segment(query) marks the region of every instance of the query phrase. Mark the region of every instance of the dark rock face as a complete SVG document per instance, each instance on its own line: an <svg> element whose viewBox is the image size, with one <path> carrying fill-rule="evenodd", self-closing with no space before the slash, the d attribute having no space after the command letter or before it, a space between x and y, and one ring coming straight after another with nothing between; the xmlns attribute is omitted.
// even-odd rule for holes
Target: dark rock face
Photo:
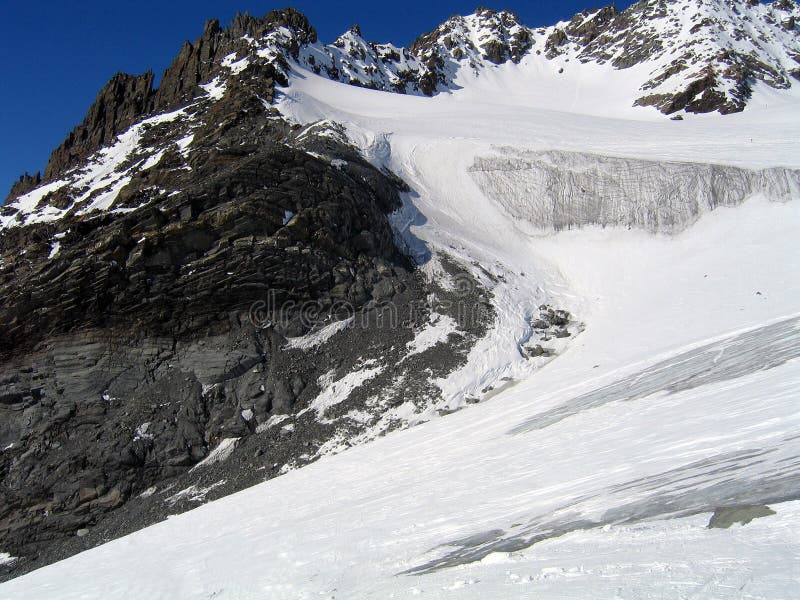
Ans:
<svg viewBox="0 0 800 600"><path fill-rule="evenodd" d="M228 53L245 50L242 36L260 37L280 26L288 27L296 33L297 43L286 49L289 54L296 57L300 44L316 42L316 33L304 15L290 8L270 12L261 19L238 13L229 29L222 29L217 20L208 21L200 38L193 43L186 41L174 61L166 70L158 90L152 87L154 76L152 72L137 76L121 73L116 74L101 90L83 122L70 133L67 138L52 154L44 173L44 181L53 180L103 146L110 144L116 136L145 115L179 107L196 96L199 84L208 82L220 71L220 59ZM14 190L9 198L21 195Z"/></svg>
<svg viewBox="0 0 800 600"><path fill-rule="evenodd" d="M396 190L381 174L352 160L346 174L296 150L270 145L250 158L219 153L196 165L210 174L168 205L136 211L119 220L98 220L89 227L72 220L75 236L62 238L63 249L48 268L32 253L25 277L4 277L3 292L10 291L12 326L3 329L5 357L0 368L0 544L22 560L1 577L15 576L209 500L280 474L284 466L299 466L313 459L327 441L359 432L365 424L348 420L350 411L373 413L369 425L379 422L382 410L408 401L421 407L440 394L431 381L459 366L488 321L467 323L448 344L408 358L403 351L432 309L446 314L448 305L430 305L431 292L394 247L384 212L396 204ZM335 381L366 363L379 365L380 373L322 416L310 407L327 377ZM301 335L321 320L351 316L355 324L330 342L307 350L288 348L286 337ZM193 468L223 441L238 438L235 456L222 466ZM176 494L193 486L214 491L200 496ZM466 303L487 302L477 285ZM384 432L403 423L389 420L380 428ZM284 225L287 206L296 213ZM269 429L271 419L288 419Z"/></svg>
<svg viewBox="0 0 800 600"><path fill-rule="evenodd" d="M26 193L39 186L42 181L41 173L39 172L33 175L26 172L13 184L9 194L5 202L12 200Z"/></svg>
<svg viewBox="0 0 800 600"><path fill-rule="evenodd" d="M261 18L253 17L247 14L237 14L229 28L223 30L216 19L207 22L200 38L195 43L185 42L178 56L165 72L160 86L155 95L153 109L163 111L180 105L192 99L197 93L197 86L210 81L220 70L220 61L226 54L235 53L246 54L248 47L242 37L260 38L280 27L285 27L293 32L294 38L288 47L284 48L288 55L296 58L300 45L315 42L317 38L316 32L305 16L292 8L272 11Z"/></svg>
<svg viewBox="0 0 800 600"><path fill-rule="evenodd" d="M130 332L95 329L51 339L42 350L10 362L0 370L0 389L29 390L0 396L0 439L7 440L9 430L25 437L1 455L3 472L0 541L21 561L0 573L0 580L23 573L163 519L170 515L250 486L317 459L326 443L362 432L365 426L347 415L371 413L369 426L384 422L375 432L379 435L404 424L380 413L409 402L422 407L440 393L431 382L460 364L487 323L468 323L447 343L408 357L404 348L431 310L447 314L450 298L441 290L424 289L418 279L398 266L381 265L385 277L380 292L393 300L390 304L375 304L355 313L353 325L312 350L292 349L274 327L260 327L250 314L232 314L215 322L205 335L180 341L167 337L130 337ZM371 365L380 364L377 374L337 404L319 413L313 403L327 380L334 382L368 359ZM235 451L225 462L197 465L224 440L234 440ZM471 305L487 301L479 287L463 299ZM431 306L426 298L433 290L438 300Z"/></svg>
<svg viewBox="0 0 800 600"><path fill-rule="evenodd" d="M585 46L591 43L600 36L603 31L613 22L621 16L614 5L601 8L591 19L586 19L589 15L588 10L572 18L564 33L579 39L581 44Z"/></svg>
<svg viewBox="0 0 800 600"><path fill-rule="evenodd" d="M715 510L708 525L709 529L717 528L722 529L727 529L731 527L735 524L747 525L755 519L768 517L776 514L776 512L766 505L753 505L749 506L722 507Z"/></svg>
<svg viewBox="0 0 800 600"><path fill-rule="evenodd" d="M326 141L328 152L348 162L342 170L289 144L293 131L282 121L269 120L267 108L253 102L245 75L227 99L209 107L185 169L176 169L175 157L137 175L120 194L122 204L145 207L120 216L104 215L13 229L0 237L2 306L0 310L2 422L0 440L20 449L2 454L4 545L34 544L86 524L99 513L118 507L141 485L172 476L201 460L222 434L244 436L249 425L225 403L216 409L214 396L203 395L201 387L238 379L255 368L274 374L264 379L264 399L253 413L253 427L271 415L289 413L309 380L274 372L283 335L301 335L339 301L355 308L415 287L411 264L397 252L385 214L400 205L395 184L344 146ZM270 317L276 324L264 334L250 318L250 307L264 299L286 309ZM125 410L154 425L138 439L120 440L117 428ZM48 239L61 230L59 255L50 258ZM169 191L147 205L153 185ZM297 308L312 302L313 320ZM154 451L150 439L168 439ZM48 508L30 513L36 502ZM248 398L257 395L248 381Z"/></svg>
<svg viewBox="0 0 800 600"><path fill-rule="evenodd" d="M354 272L348 279L351 288L341 292L341 300L366 300L373 283L374 271L373 259L394 260L393 236L384 214L398 205L397 192L372 169L354 163L352 173L371 182L372 187L354 186L345 174L304 153L266 142L261 148L217 147L195 151L191 175L152 172L130 186L150 187L154 184L182 190L163 202L114 220L100 218L74 223L62 241L63 249L53 260L45 260L50 246L34 241L47 237L53 226L34 227L0 238L0 246L9 256L0 276L5 301L0 309L2 328L0 354L4 359L53 335L84 327L148 324L146 334L190 334L217 313L244 309L271 289L279 302L317 300L332 304L333 271ZM136 206L147 191L130 187L124 191L130 203ZM281 223L287 210L296 216L285 226ZM19 247L29 248L23 256L13 257ZM356 292L355 281L363 281L364 292Z"/></svg>
<svg viewBox="0 0 800 600"><path fill-rule="evenodd" d="M65 141L53 152L44 173L44 180L54 179L65 169L75 165L97 149L112 142L117 135L127 128L150 108L153 92L152 85L154 76L151 71L139 76L134 76L122 73L116 74L99 93L83 122L70 133Z"/></svg>
<svg viewBox="0 0 800 600"><path fill-rule="evenodd" d="M557 27L548 38L545 44L546 56L551 59L554 58L560 54L559 48L567 43L568 39L564 30Z"/></svg>
<svg viewBox="0 0 800 600"><path fill-rule="evenodd" d="M185 45L156 91L150 73L140 77L118 75L104 88L86 118L53 155L46 178L64 178L65 185L41 197L40 207L61 211L53 221L19 222L0 233L0 458L0 548L21 559L0 569L0 579L14 576L157 521L171 514L301 466L359 435L380 435L405 424L388 411L405 402L418 411L441 398L434 381L460 366L493 317L486 296L478 285L462 302L485 307L479 318L459 325L448 341L409 357L406 348L433 312L448 314L447 292L421 280L412 262L398 250L387 214L400 207L401 180L370 165L349 145L341 127L322 124L303 128L289 124L271 106L275 84L285 80L281 64L253 58L234 76L224 76L223 58L246 55L242 35L267 35L277 26L292 27L299 44L314 40L316 34L300 14L287 9L259 19L239 15L228 31L209 21L199 41ZM70 169L109 159L93 152L125 133L132 149L113 169L118 188L101 181L93 190ZM337 381L367 368L369 377L333 406L314 406L315 399ZM332 337L293 346L290 340L339 322L349 326ZM236 451L225 463L198 465L226 444ZM43 182L37 177L24 177L14 191L23 194ZM93 211L86 207L106 193L112 199ZM200 88L219 76L217 95Z"/></svg>
<svg viewBox="0 0 800 600"><path fill-rule="evenodd" d="M162 83L156 95L154 108L164 108L182 103L191 99L196 92L196 86L203 82L210 80L212 73L216 66L215 61L222 45L221 40L222 28L217 20L208 21L200 38L193 44L187 41L183 45L177 57L164 73Z"/></svg>
<svg viewBox="0 0 800 600"><path fill-rule="evenodd" d="M635 101L635 105L644 106L656 106L662 113L671 114L681 110L696 113L705 113L717 110L724 114L738 111L736 105L729 101L724 94L716 89L717 81L713 70L709 70L705 77L692 81L682 92L675 94L659 94L644 96Z"/></svg>

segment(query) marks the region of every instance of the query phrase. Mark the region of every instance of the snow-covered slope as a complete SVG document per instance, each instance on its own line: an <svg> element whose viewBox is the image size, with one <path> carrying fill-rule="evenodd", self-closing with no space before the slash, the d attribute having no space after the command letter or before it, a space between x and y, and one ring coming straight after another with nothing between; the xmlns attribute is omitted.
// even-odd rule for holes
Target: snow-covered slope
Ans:
<svg viewBox="0 0 800 600"><path fill-rule="evenodd" d="M583 168L647 161L671 175L669 161L696 173L784 168L787 182L800 164L798 104L789 101L735 115L699 117L683 123L570 113L529 105L525 86L509 76L525 68L523 62L493 67L480 92L476 86L429 98L391 94L344 85L294 65L290 85L277 100L279 109L304 127L324 119L341 123L349 139L376 165L389 168L411 186L393 223L430 278L447 279L434 257L442 250L491 288L497 319L464 368L440 382L449 413L481 399L475 406L355 448L0 586L0 597L288 598L703 597L792 597L798 580L800 469L798 386L800 382L800 257L797 245L800 217L797 186L776 189L761 176L733 202L712 202L693 225L669 235L609 225L546 234L505 205L493 186L475 176L475 166L490 157L582 156L573 165L577 190L599 178L579 178ZM568 309L584 323L557 359L542 368L519 351L531 339L539 306L547 302ZM713 511L728 506L745 507L745 515L764 517L727 529L705 529ZM666 178L647 177L638 192L626 192L634 205L658 193ZM521 211L529 180L508 176L501 181Z"/></svg>
<svg viewBox="0 0 800 600"><path fill-rule="evenodd" d="M152 117L135 124L117 138L113 144L94 153L83 165L69 170L61 177L20 196L0 213L0 231L6 228L56 221L71 213L79 215L110 212L124 213L132 211L139 207L116 206L120 192L131 180L132 176L157 164L168 150L183 152L192 141L190 114L185 108ZM152 130L165 122L175 126L172 136L160 136L154 140ZM153 186L152 197L156 197L164 192Z"/></svg>
<svg viewBox="0 0 800 600"><path fill-rule="evenodd" d="M24 193L15 194L0 211L0 229L60 219L66 216L136 209L119 202L120 194L135 176L164 160L187 159L196 132L210 105L223 99L241 82L256 90L262 102L271 104L273 82L284 84L293 64L337 82L384 91L423 96L443 94L485 103L485 111L498 111L497 104L552 109L607 117L624 116L639 119L657 119L664 113L738 112L747 108L793 104L800 94L797 80L800 75L800 10L794 0L777 0L765 4L736 0L642 0L621 13L611 8L577 14L572 20L541 29L526 28L513 13L480 8L468 16L454 16L407 48L368 42L357 25L329 45L319 40L306 18L295 12L278 11L262 20L239 15L228 30L209 25L190 56L204 48L226 47L226 51L207 60L196 87L182 90L187 104L176 110L175 98L162 99L161 89L151 91L155 107L170 107L162 112L154 108L120 132L112 143L88 153L86 159L50 174L43 180L24 176ZM154 186L150 197L158 198L162 190ZM585 135L576 128L571 134L579 139Z"/></svg>
<svg viewBox="0 0 800 600"><path fill-rule="evenodd" d="M640 78L634 104L644 106L651 105L668 114L684 109L688 112L707 112L715 110L725 113L739 111L750 101L753 88L758 83L777 89L788 89L798 77L798 19L800 10L793 0L781 0L769 3L716 0L641 0L620 14L612 8L577 15L568 23L560 23L547 33L546 56L565 64L571 61L583 64L611 64L618 69L637 69Z"/></svg>
<svg viewBox="0 0 800 600"><path fill-rule="evenodd" d="M399 174L414 190L407 199L407 214L399 214L395 226L408 226L412 239L424 239L425 247L418 252L424 262L425 250L438 250L460 257L465 266L475 262L491 270L496 283L489 282L479 268L471 267L476 277L492 286L499 319L491 333L474 352L474 361L443 385L452 410L483 389L503 387L504 380L521 378L537 367L521 355L518 348L526 342L537 307L546 302L572 311L580 321L596 307L591 295L575 294L561 276L559 267L530 258L531 235L542 237L542 229L555 226L550 216L556 214L578 225L585 225L582 200L595 194L612 201L611 206L627 204L624 217L591 223L677 232L714 208L759 198L783 203L798 198L798 172L800 153L793 139L800 134L796 104L723 117L709 116L692 122L691 128L668 121L598 118L527 106L524 87L513 76L497 75L506 85L476 90L472 87L431 99L388 95L341 85L299 70L293 74L291 86L279 100L280 111L303 123L323 118L342 123L353 141L376 164ZM571 185L555 185L560 203L543 221L534 217L537 207L547 204L547 186L534 187L530 178L502 171L489 182L475 168L489 157L510 156L554 156L562 160L550 169ZM423 268L438 276L435 263L424 263ZM613 176L613 165L628 176L626 180ZM614 181L613 191L603 190L604 183ZM512 72L519 67L511 64L499 68ZM750 178L757 188L742 184ZM684 171L683 186L676 173ZM590 153L588 162L581 153Z"/></svg>
<svg viewBox="0 0 800 600"><path fill-rule="evenodd" d="M408 48L365 41L359 26L355 25L331 44L326 45L319 41L301 46L296 58L304 66L318 74L352 85L393 92L430 95L458 87L455 81L460 71L465 70L478 74L485 68L510 61L519 62L532 46L531 29L521 24L517 16L510 12L479 8L475 13L467 16L454 16L434 30L422 36ZM288 45L272 39L252 40L262 56L267 52L264 48L275 47L277 54ZM286 31L281 35L292 37L292 31Z"/></svg>
<svg viewBox="0 0 800 600"><path fill-rule="evenodd" d="M793 0L777 0L767 3L718 0L642 0L620 13L613 6L577 14L569 21L538 29L527 28L513 13L479 8L472 16L455 16L414 42L407 50L388 44L367 43L357 25L330 45L310 44L300 50L299 59L303 65L334 80L386 91L431 95L457 89L471 76L489 73L498 65L524 62L526 70L547 71L550 85L556 85L563 74L588 80L610 70L627 72L627 77L615 77L623 86L624 106L654 106L668 115L682 110L693 113L741 111L751 100L754 89L760 85L775 89L790 89L800 76L800 9ZM606 88L593 99L603 103L611 83L605 80Z"/></svg>
<svg viewBox="0 0 800 600"><path fill-rule="evenodd" d="M794 239L800 220L797 204L753 204L709 216L677 239L654 239L635 232L572 233L530 244L531 259L553 258L576 291L591 295L595 310L576 347L535 378L522 383L482 405L329 459L5 585L0 593L8 597L188 597L359 598L374 597L540 597L544 595L610 597L716 596L791 597L797 580L798 504L781 502L796 496L798 486L797 402L799 331L791 300L799 291L798 262L781 260L796 251ZM723 505L769 503L777 515L727 530L705 530L712 510Z"/></svg>
<svg viewBox="0 0 800 600"><path fill-rule="evenodd" d="M553 84L568 70L590 78L608 64L613 70L632 71L624 86L626 106L654 106L668 115L677 111L730 113L742 110L752 98L753 88L760 84L776 89L788 89L800 76L800 10L793 0L779 0L768 3L716 0L642 0L620 13L613 6L577 14L572 20L536 30L526 27L513 13L479 8L473 15L452 17L433 31L420 37L409 49L365 42L357 25L330 46L311 45L301 51L300 63L335 80L387 91L432 94L459 88L465 76L489 72L497 65L525 62L527 69L547 70Z"/></svg>

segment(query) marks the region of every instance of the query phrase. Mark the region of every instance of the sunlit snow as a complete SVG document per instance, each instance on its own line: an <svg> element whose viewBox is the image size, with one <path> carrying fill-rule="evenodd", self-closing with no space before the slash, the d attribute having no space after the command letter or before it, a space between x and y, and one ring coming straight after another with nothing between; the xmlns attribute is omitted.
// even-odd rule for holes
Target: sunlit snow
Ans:
<svg viewBox="0 0 800 600"><path fill-rule="evenodd" d="M464 367L438 383L449 406L462 407L467 397L491 386L501 391L482 403L343 452L0 586L0 595L17 598L174 598L529 598L793 597L800 579L800 436L800 308L799 201L797 187L772 198L769 185L745 195L737 206L714 206L669 235L612 223L545 233L522 214L529 179L503 177L514 206L505 204L473 174L479 160L509 152L518 159L553 150L640 161L734 166L746 169L800 168L800 125L795 90L767 109L757 105L741 114L697 116L680 123L615 102L615 74L600 68L580 79L569 71L560 83L544 90L541 63L499 66L459 91L432 98L388 94L339 84L300 69L278 102L282 111L301 124L329 119L343 124L349 137L376 166L389 168L409 184L403 240L420 253L422 273L436 272L435 252L446 252L481 282L493 277L492 302L497 318ZM522 356L518 346L530 336L529 317L545 302L577 314L586 327L545 366ZM330 372L318 382L322 391L309 408L321 417L384 368L366 363L347 375ZM730 504L768 504L777 514L726 529L707 529L714 509ZM414 339L418 348L445 339L448 322L430 322ZM309 344L339 331L337 323L289 344ZM170 498L201 501L210 488L188 488ZM664 184L660 178L647 178L643 197ZM284 415L268 426L293 426ZM603 103L597 100L599 87L610 90ZM757 86L757 99L771 94Z"/></svg>

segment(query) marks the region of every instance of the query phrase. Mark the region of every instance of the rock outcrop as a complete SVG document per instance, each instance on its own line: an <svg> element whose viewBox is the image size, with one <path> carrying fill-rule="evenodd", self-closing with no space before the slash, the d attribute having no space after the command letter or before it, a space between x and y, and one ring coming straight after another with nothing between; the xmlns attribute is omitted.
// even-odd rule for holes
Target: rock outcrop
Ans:
<svg viewBox="0 0 800 600"><path fill-rule="evenodd" d="M227 30L211 20L197 43L185 45L156 90L151 72L139 77L118 75L103 89L83 122L54 153L44 178L24 176L15 189L19 195L0 211L0 505L0 547L21 559L1 569L0 578L13 576L146 525L205 500L237 490L407 424L407 415L427 411L442 395L433 382L459 367L492 318L488 305L479 319L457 324L448 340L409 357L407 348L433 312L448 314L447 291L419 277L414 263L399 250L387 215L400 207L401 180L368 164L336 124L291 125L271 105L276 84L285 83L287 61L317 37L303 15L287 9L258 19L241 14ZM249 39L271 40L277 54L256 55ZM480 286L471 286L469 303L488 302Z"/></svg>
<svg viewBox="0 0 800 600"><path fill-rule="evenodd" d="M610 7L593 12L586 11L577 15L568 23L558 26L549 34L546 45L548 57L576 60L582 63L611 64L618 69L626 69L640 65L650 66L651 76L638 90L635 105L654 106L667 115L683 110L692 113L719 112L726 114L743 110L750 98L753 86L760 82L778 90L790 87L796 56L800 50L800 31L794 23L800 9L793 0L783 0L766 3L742 1L729 2L722 0L640 0L621 13Z"/></svg>
<svg viewBox="0 0 800 600"><path fill-rule="evenodd" d="M289 56L296 56L300 45L316 42L316 33L304 15L292 9L271 11L261 19L245 14L237 14L229 28L223 29L217 19L207 21L201 36L193 43L185 41L178 55L164 73L158 89L153 88L154 74L150 71L140 76L118 73L103 87L82 123L75 128L52 154L44 172L44 181L54 180L102 147L111 144L117 136L145 115L162 112L179 107L202 93L200 84L209 82L222 68L221 62L224 56L247 49L245 37L261 38L280 27L289 28L294 34L293 42L284 48Z"/></svg>
<svg viewBox="0 0 800 600"><path fill-rule="evenodd" d="M69 134L66 139L53 153L44 172L44 180L51 180L68 168L74 166L100 148L111 143L117 135L129 127L151 107L153 92L152 86L154 77L152 71L140 76L118 73L103 87L82 123Z"/></svg>
<svg viewBox="0 0 800 600"><path fill-rule="evenodd" d="M42 181L41 173L38 172L32 176L27 172L20 176L18 180L13 183L5 203L15 199L24 194L34 189L40 185Z"/></svg>

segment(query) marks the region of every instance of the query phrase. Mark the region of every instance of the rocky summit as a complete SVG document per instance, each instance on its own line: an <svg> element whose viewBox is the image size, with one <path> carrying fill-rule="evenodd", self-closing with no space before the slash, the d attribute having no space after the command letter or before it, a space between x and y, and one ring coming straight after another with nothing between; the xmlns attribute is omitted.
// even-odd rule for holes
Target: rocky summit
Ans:
<svg viewBox="0 0 800 600"><path fill-rule="evenodd" d="M502 73L546 72L551 79L601 68L625 74L627 107L652 114L735 113L747 108L756 89L788 90L800 80L800 7L792 0L765 3L735 0L642 0L622 12L607 6L546 28L528 28L511 12L480 8L469 16L454 16L407 47L366 41L358 24L330 44L323 43L305 16L290 8L260 16L239 15L226 27L209 20L196 42L186 42L155 88L153 74L117 74L103 87L84 119L52 154L43 173L21 176L0 211L0 547L16 559L0 563L0 578L11 578L353 446L485 400L513 382L507 377L458 396L444 392L442 382L463 367L498 321L496 291L507 282L501 267L462 260L456 239L431 250L414 238L409 227L425 220L412 203L417 191L387 166L388 139L355 140L358 131L332 119L300 120L287 109L287 90L295 77L313 76L389 94L443 97ZM478 160L471 168L477 185L509 210L544 228L605 224L678 231L705 210L702 205L675 217L671 197L659 203L656 218L634 206L643 192L637 181L618 186L632 170L647 170L662 188L667 179L695 192L698 171L680 162L665 170L649 163L601 160L592 155L533 155ZM583 326L564 308L543 303L525 314L526 333L514 347L518 358L541 367ZM777 190L784 197L797 188L797 172L705 168L702 177L740 181L741 194L696 193L708 206L740 204L750 193ZM492 169L516 185L515 177L567 178L559 189L556 215L549 196L531 208L496 187ZM584 198L585 214L573 220L572 197L598 185L583 165L611 165L617 174L603 181L603 190L620 189L633 208L613 215L604 198Z"/></svg>

